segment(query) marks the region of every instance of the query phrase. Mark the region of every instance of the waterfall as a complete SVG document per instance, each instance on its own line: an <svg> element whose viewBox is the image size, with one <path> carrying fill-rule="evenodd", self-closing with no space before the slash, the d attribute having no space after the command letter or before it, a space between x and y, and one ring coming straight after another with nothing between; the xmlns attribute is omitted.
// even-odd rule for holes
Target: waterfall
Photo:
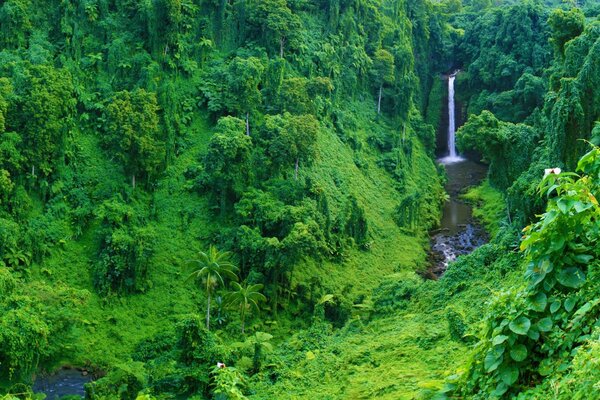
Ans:
<svg viewBox="0 0 600 400"><path fill-rule="evenodd" d="M448 144L448 156L440 160L441 162L445 164L463 161L464 159L458 155L456 150L455 135L456 131L455 112L455 90L454 85L456 76L458 72L455 72L448 77Z"/></svg>
<svg viewBox="0 0 600 400"><path fill-rule="evenodd" d="M456 75L454 74L449 77L448 82L448 111L449 115L448 134L448 140L449 158L456 158L455 132L456 128L455 121L455 109L454 88L454 84Z"/></svg>

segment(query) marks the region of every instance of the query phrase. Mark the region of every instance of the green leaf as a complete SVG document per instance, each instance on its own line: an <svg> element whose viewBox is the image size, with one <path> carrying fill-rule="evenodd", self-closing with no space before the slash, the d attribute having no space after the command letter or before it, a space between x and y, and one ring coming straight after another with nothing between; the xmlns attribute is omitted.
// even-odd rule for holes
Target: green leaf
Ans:
<svg viewBox="0 0 600 400"><path fill-rule="evenodd" d="M504 335L498 335L493 338L492 343L494 346L497 345L501 344L507 340L508 338L508 336Z"/></svg>
<svg viewBox="0 0 600 400"><path fill-rule="evenodd" d="M570 267L562 270L558 273L557 278L558 282L564 286L571 288L578 288L582 286L585 282L586 278L584 273L578 268L574 267Z"/></svg>
<svg viewBox="0 0 600 400"><path fill-rule="evenodd" d="M587 153L582 157L580 159L577 166L577 170L580 171L586 171L587 167L593 164L598 155L598 151L595 147L594 149Z"/></svg>
<svg viewBox="0 0 600 400"><path fill-rule="evenodd" d="M577 213L580 213L587 210L593 206L591 203L584 203L580 201L578 201L574 203L574 207Z"/></svg>
<svg viewBox="0 0 600 400"><path fill-rule="evenodd" d="M531 309L536 310L534 311L542 312L545 310L547 303L547 297L545 293L541 292L539 293L538 293L534 296L530 298Z"/></svg>
<svg viewBox="0 0 600 400"><path fill-rule="evenodd" d="M497 396L495 397L500 397L506 393L509 387L504 382L500 382L492 393L492 395Z"/></svg>
<svg viewBox="0 0 600 400"><path fill-rule="evenodd" d="M535 341L536 341L539 339L540 335L540 333L537 327L533 326L527 333L527 336L531 339Z"/></svg>
<svg viewBox="0 0 600 400"><path fill-rule="evenodd" d="M532 287L537 285L544 280L547 274L553 270L553 265L548 259L544 259L537 262L533 262L529 263L528 268L525 275L531 282Z"/></svg>
<svg viewBox="0 0 600 400"><path fill-rule="evenodd" d="M531 322L527 317L523 316L521 316L512 321L509 325L510 330L519 335L526 335L529 330L531 326Z"/></svg>
<svg viewBox="0 0 600 400"><path fill-rule="evenodd" d="M546 213L542 218L543 222L542 229L548 228L546 227L553 222L559 214L556 210L551 210L547 212Z"/></svg>
<svg viewBox="0 0 600 400"><path fill-rule="evenodd" d="M550 312L553 314L557 312L560 309L561 305L561 301L559 300L557 300L553 302L550 307Z"/></svg>
<svg viewBox="0 0 600 400"><path fill-rule="evenodd" d="M565 309L567 312L571 312L574 308L577 302L577 298L575 297L571 297L567 298L564 304Z"/></svg>
<svg viewBox="0 0 600 400"><path fill-rule="evenodd" d="M584 254L578 254L573 257L576 262L584 264L589 264L593 257L592 255Z"/></svg>
<svg viewBox="0 0 600 400"><path fill-rule="evenodd" d="M484 359L484 367L487 373L492 372L497 369L500 364L501 364L503 360L503 356L501 355L494 354L494 351L490 350Z"/></svg>
<svg viewBox="0 0 600 400"><path fill-rule="evenodd" d="M499 375L501 379L506 385L510 386L514 384L517 380L519 375L519 368L513 365L507 365L509 366L505 366L500 370Z"/></svg>
<svg viewBox="0 0 600 400"><path fill-rule="evenodd" d="M568 214L569 210L573 207L574 201L573 199L565 198L561 198L557 201L557 205L560 211L564 214Z"/></svg>
<svg viewBox="0 0 600 400"><path fill-rule="evenodd" d="M554 368L553 361L548 358L541 360L538 370L541 376L547 376L549 375L553 372Z"/></svg>
<svg viewBox="0 0 600 400"><path fill-rule="evenodd" d="M537 322L537 326L540 331L543 332L547 332L551 330L553 325L552 321L550 317L546 317Z"/></svg>
<svg viewBox="0 0 600 400"><path fill-rule="evenodd" d="M528 352L526 346L522 344L517 344L517 345L513 347L510 351L510 355L513 360L519 362L520 362L526 359Z"/></svg>

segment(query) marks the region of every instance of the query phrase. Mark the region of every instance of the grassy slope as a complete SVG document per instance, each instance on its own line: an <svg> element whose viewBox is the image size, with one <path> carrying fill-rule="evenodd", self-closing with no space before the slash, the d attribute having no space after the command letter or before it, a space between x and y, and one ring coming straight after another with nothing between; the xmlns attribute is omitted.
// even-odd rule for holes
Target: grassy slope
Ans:
<svg viewBox="0 0 600 400"><path fill-rule="evenodd" d="M444 378L466 363L469 357L469 343L451 338L447 316L450 309L461 315L468 330L464 333L475 334L485 310L485 301L497 287L519 281L521 273L516 267L514 254L503 251L495 255L493 245L488 245L483 249L452 264L447 276L436 282L428 281L421 283L410 303L401 309L386 315L369 316L365 313L357 313L352 321L343 329L330 336L321 343L311 341L297 334L279 349L277 356L285 361L277 367L281 375L275 384L266 379L256 378L254 399L295 399L308 398L331 399L404 399L429 398L442 387ZM498 209L498 193L484 184L472 191L470 198L474 201L475 215ZM501 211L488 214L486 226L497 227L503 215ZM395 281L415 279L405 274L386 275L382 281L391 280Z"/></svg>
<svg viewBox="0 0 600 400"><path fill-rule="evenodd" d="M374 151L368 149L362 152L362 157L368 165L360 170L354 163L352 150L346 146L330 131L324 131L319 140L319 158L311 172L313 179L317 180L329 195L340 198L353 194L365 210L372 240L369 251L363 251L354 248L347 251L344 262L339 265L328 261L318 262L308 260L297 269L299 280L308 281L313 277L318 277L333 294L344 292L351 297L368 293L388 274L405 270L414 271L424 266L426 253L423 249L426 243L423 237L415 237L404 232L393 222L393 213L399 202L400 193L394 189L394 182L387 172L375 166L377 155ZM439 182L432 162L425 154L419 142L414 139L414 146L419 149L413 159L414 163L413 169L420 172L417 180Z"/></svg>
<svg viewBox="0 0 600 400"><path fill-rule="evenodd" d="M196 163L200 154L205 150L211 131L206 121L200 117L190 128L186 150L177 158L160 180L153 199L158 218L150 222L159 237L151 263L150 272L151 287L144 293L122 297L101 298L93 291L92 268L98 249L97 224L92 224L77 240L69 240L60 248L55 248L51 256L33 269L32 279L45 281L53 285L63 283L71 287L88 291L88 300L79 310L81 321L75 328L72 346L62 357L46 367L50 369L65 365L90 365L109 368L128 359L139 341L157 334L171 331L181 315L200 311L204 301L203 295L190 284L184 282L186 276L185 265L198 249L202 249L219 226L208 206L207 200L187 190L183 171ZM361 152L365 166L359 169L354 162L354 152L330 130L324 129L319 138L319 159L307 174L319 179L325 190L335 198L354 194L365 209L372 238L371 251L349 249L342 263L305 261L298 268L296 279L306 282L313 277L319 279L329 292L351 298L368 293L387 275L400 270L415 270L425 262L424 240L403 233L392 220L392 213L399 200L399 195L389 174L376 165L378 154L366 144ZM93 135L82 134L81 149L90 160L90 168L95 169L98 176L117 176L115 167L100 150ZM439 184L434 166L415 138L414 163L413 170L418 172L417 180L431 180L433 186ZM370 122L364 122L359 128L362 141L366 140ZM385 123L379 122L379 129L391 129ZM284 323L278 331L283 335Z"/></svg>
<svg viewBox="0 0 600 400"><path fill-rule="evenodd" d="M128 358L137 343L143 339L171 329L180 315L197 311L201 300L199 293L191 284L185 284L185 261L193 257L193 252L201 248L199 238L205 238L214 228L205 200L185 190L183 171L197 160L198 155L205 148L210 132L205 121L199 120L191 128L190 145L184 154L177 159L161 180L154 197L159 219L151 223L155 228L160 239L156 244L155 252L150 269L151 288L143 294L120 297L101 298L94 292L91 271L97 252L96 225L92 225L78 240L68 241L62 249L58 249L34 271L34 278L54 283L63 282L72 287L89 291L88 301L80 309L82 323L76 329L72 351L64 355L64 360L56 360L56 365L71 364L107 367ZM93 167L105 170L99 176L109 176L111 165L93 154L101 154L94 140L84 140L84 150L95 162ZM187 224L183 225L182 210L192 216Z"/></svg>
<svg viewBox="0 0 600 400"><path fill-rule="evenodd" d="M480 185L471 189L461 197L474 204L473 214L485 227L492 237L495 237L500 229L500 222L506 214L506 205L502 193L491 187L487 179Z"/></svg>

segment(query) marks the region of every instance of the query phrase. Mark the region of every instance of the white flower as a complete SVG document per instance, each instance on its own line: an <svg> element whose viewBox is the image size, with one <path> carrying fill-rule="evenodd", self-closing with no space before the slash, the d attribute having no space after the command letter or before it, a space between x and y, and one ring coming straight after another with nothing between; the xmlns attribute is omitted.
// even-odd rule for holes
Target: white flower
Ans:
<svg viewBox="0 0 600 400"><path fill-rule="evenodd" d="M217 368L225 368L226 366L224 363L220 362L217 363Z"/></svg>
<svg viewBox="0 0 600 400"><path fill-rule="evenodd" d="M561 173L561 169L559 168L551 168L549 169L545 169L544 178L551 174L555 174L557 175Z"/></svg>

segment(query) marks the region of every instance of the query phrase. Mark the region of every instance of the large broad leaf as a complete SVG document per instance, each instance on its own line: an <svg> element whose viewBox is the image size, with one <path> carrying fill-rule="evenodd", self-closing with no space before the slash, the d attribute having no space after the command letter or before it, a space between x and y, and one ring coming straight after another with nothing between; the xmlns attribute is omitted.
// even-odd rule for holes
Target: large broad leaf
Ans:
<svg viewBox="0 0 600 400"><path fill-rule="evenodd" d="M484 360L484 367L487 373L492 372L498 368L498 367L502 362L504 358L502 354L497 354L499 353L493 350L489 350Z"/></svg>
<svg viewBox="0 0 600 400"><path fill-rule="evenodd" d="M491 393L493 396L500 397L505 394L508 390L509 387L504 382L500 382L497 386L495 390Z"/></svg>
<svg viewBox="0 0 600 400"><path fill-rule="evenodd" d="M516 344L510 351L510 355L512 359L518 362L520 362L526 359L528 352L526 346L522 344Z"/></svg>
<svg viewBox="0 0 600 400"><path fill-rule="evenodd" d="M532 309L539 312L543 312L545 309L547 305L547 297L545 293L542 292L538 293L529 299L530 301L531 309Z"/></svg>
<svg viewBox="0 0 600 400"><path fill-rule="evenodd" d="M578 268L574 267L570 267L562 270L558 273L557 278L558 282L564 286L571 288L578 288L582 286L585 282L586 278L584 273Z"/></svg>
<svg viewBox="0 0 600 400"><path fill-rule="evenodd" d="M547 332L551 330L553 325L551 318L547 317L546 317L537 322L537 324L536 324L538 328L541 332Z"/></svg>
<svg viewBox="0 0 600 400"><path fill-rule="evenodd" d="M592 261L593 257L592 255L584 254L578 254L573 257L576 262L583 264L588 264Z"/></svg>
<svg viewBox="0 0 600 400"><path fill-rule="evenodd" d="M506 341L509 337L505 335L498 335L493 338L492 343L494 346L497 345L501 344Z"/></svg>
<svg viewBox="0 0 600 400"><path fill-rule="evenodd" d="M529 330L531 326L531 322L527 317L521 316L512 321L509 325L510 330L519 335L526 335Z"/></svg>
<svg viewBox="0 0 600 400"><path fill-rule="evenodd" d="M540 333L536 326L532 326L528 332L527 331L527 336L533 340L536 341L539 339L540 335Z"/></svg>
<svg viewBox="0 0 600 400"><path fill-rule="evenodd" d="M573 199L565 198L560 198L556 203L560 211L564 214L568 214L568 213L573 206L575 202Z"/></svg>
<svg viewBox="0 0 600 400"><path fill-rule="evenodd" d="M530 262L528 266L527 270L525 274L526 278L529 279L531 287L534 287L544 280L548 273L553 270L554 266L548 259L544 259L536 262Z"/></svg>
<svg viewBox="0 0 600 400"><path fill-rule="evenodd" d="M571 312L574 308L576 304L578 299L575 297L571 297L567 298L564 304L565 309L567 312Z"/></svg>
<svg viewBox="0 0 600 400"><path fill-rule="evenodd" d="M510 386L514 384L517 380L519 375L519 368L514 365L508 365L503 367L503 368L499 370L499 375L501 379L506 385Z"/></svg>
<svg viewBox="0 0 600 400"><path fill-rule="evenodd" d="M561 306L561 302L560 300L556 300L551 304L550 308L550 312L553 314L557 312L560 308Z"/></svg>

